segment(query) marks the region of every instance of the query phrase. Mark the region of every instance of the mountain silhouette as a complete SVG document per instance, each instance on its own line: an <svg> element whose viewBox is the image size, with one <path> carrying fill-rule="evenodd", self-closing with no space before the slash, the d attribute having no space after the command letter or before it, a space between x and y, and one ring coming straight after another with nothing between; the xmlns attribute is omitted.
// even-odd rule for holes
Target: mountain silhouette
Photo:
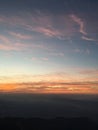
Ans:
<svg viewBox="0 0 98 130"><path fill-rule="evenodd" d="M65 118L57 117L59 118L52 119L32 118L1 118L0 121L0 130L9 130L7 129L12 130L98 130L98 126L97 123L96 123L85 117L77 118Z"/></svg>

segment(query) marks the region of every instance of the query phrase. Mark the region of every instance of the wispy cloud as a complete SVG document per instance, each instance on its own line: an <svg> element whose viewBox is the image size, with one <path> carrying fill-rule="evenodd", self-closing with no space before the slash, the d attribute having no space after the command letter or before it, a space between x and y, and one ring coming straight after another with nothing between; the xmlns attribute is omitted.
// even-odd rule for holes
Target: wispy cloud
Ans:
<svg viewBox="0 0 98 130"><path fill-rule="evenodd" d="M48 13L44 13L40 11L36 11L31 13L29 12L27 13L26 11L25 16L24 18L24 13L18 14L14 16L13 15L8 17L6 16L0 15L0 23L1 25L4 24L7 26L9 26L9 29L15 28L19 28L19 29L33 32L37 32L39 37L39 33L45 37L52 38L58 38L60 40L65 40L73 36L78 32L79 32L84 36L80 37L85 40L92 41L97 41L94 39L89 37L88 35L89 35L86 30L86 24L84 20L75 14L67 15L69 14L59 14L55 16L52 14ZM8 30L6 29L11 35L20 39L28 39L33 38L29 35L20 33L11 31L13 30ZM76 23L79 27L78 29L75 27Z"/></svg>
<svg viewBox="0 0 98 130"><path fill-rule="evenodd" d="M15 37L17 38L15 39L11 37L8 36L10 35L4 36L6 35L0 35L0 50L9 51L18 51L25 50L26 51L34 48L44 50L51 51L54 49L50 47L49 47L46 45L40 42L41 43L35 43L35 39L31 44L31 40L29 43L29 41L27 42L22 40L28 40L33 39L32 36L28 35L23 35L19 33L9 32L9 33Z"/></svg>
<svg viewBox="0 0 98 130"><path fill-rule="evenodd" d="M81 76L84 82L89 82L98 83L98 69L90 68L92 69L81 69L77 72L80 74L80 78ZM98 85L97 84L97 86L98 86Z"/></svg>
<svg viewBox="0 0 98 130"><path fill-rule="evenodd" d="M12 40L9 44L7 43L8 44L4 43L0 44L0 50L7 51L20 51L24 50L27 51L35 48L38 49L44 50L51 51L51 48L46 47L48 46L36 44L32 43L33 44L27 43L29 44L25 43L17 42L13 43Z"/></svg>
<svg viewBox="0 0 98 130"><path fill-rule="evenodd" d="M11 39L5 36L1 35L0 36L0 50L10 51L13 50L17 51L20 50L25 49L26 45L22 43L18 43L18 42L13 43Z"/></svg>
<svg viewBox="0 0 98 130"><path fill-rule="evenodd" d="M81 33L84 35L87 35L87 32L85 30L85 24L83 20L77 16L73 14L71 15L70 16L74 22L75 22L80 26L79 31Z"/></svg>
<svg viewBox="0 0 98 130"><path fill-rule="evenodd" d="M88 41L95 41L93 42L97 41L97 40L91 37L89 37L89 34L86 30L86 25L85 27L86 24L83 19L74 14L70 15L70 17L78 26L79 24L79 32L82 34L81 39Z"/></svg>
<svg viewBox="0 0 98 130"><path fill-rule="evenodd" d="M39 57L41 58L37 57L32 57L32 59L30 60L35 61L40 61L38 62L42 61L46 61L50 60L46 57Z"/></svg>
<svg viewBox="0 0 98 130"><path fill-rule="evenodd" d="M83 50L82 50L78 48L74 49L74 52L79 53L83 53Z"/></svg>
<svg viewBox="0 0 98 130"><path fill-rule="evenodd" d="M76 71L76 76L73 76L73 74L71 74L63 72L59 72L47 74L44 74L40 75L42 74L32 75L20 75L8 76L10 77L5 76L4 79L2 76L1 78L1 82L0 80L1 84L3 82L14 83L21 82L19 83L24 82L48 82L67 83L65 84L69 83L67 84L72 83L78 83L93 82L91 81L97 82L98 80L98 72L95 70L79 70L81 71ZM32 60L39 60L37 61L41 60L37 58L32 58Z"/></svg>
<svg viewBox="0 0 98 130"><path fill-rule="evenodd" d="M86 49L81 49L77 48L73 50L75 51L73 52L83 54L88 54L89 55L91 53L89 49L88 48Z"/></svg>
<svg viewBox="0 0 98 130"><path fill-rule="evenodd" d="M63 72L58 72L60 73L54 73L39 75L19 75L8 77L6 77L2 78L2 82L5 81L6 78L6 82L10 82L8 83L13 82L49 82L47 81L52 82L56 82L60 81L58 82L67 81L65 82L71 81L71 79L69 75ZM38 60L39 62L40 59L34 57L34 60ZM42 58L41 60L43 60Z"/></svg>
<svg viewBox="0 0 98 130"><path fill-rule="evenodd" d="M26 49L26 45L21 43L17 43L13 44L11 43L9 44L0 44L0 50L9 51L13 51L11 50L18 51L25 50Z"/></svg>
<svg viewBox="0 0 98 130"><path fill-rule="evenodd" d="M24 34L13 32L8 32L9 34L19 39L25 40L32 39L32 37L33 36Z"/></svg>
<svg viewBox="0 0 98 130"><path fill-rule="evenodd" d="M10 43L10 40L6 37L2 35L0 35L0 43L3 44L1 43L6 43L6 44Z"/></svg>
<svg viewBox="0 0 98 130"><path fill-rule="evenodd" d="M83 74L92 75L92 74L96 75L97 74L98 76L98 70L96 69L85 69L87 70L82 70L78 73Z"/></svg>
<svg viewBox="0 0 98 130"><path fill-rule="evenodd" d="M27 16L28 19L25 19L22 15L21 17L19 16L11 16L10 18L3 16L0 17L1 18L0 22L3 23L7 24L8 25L14 26L15 28L15 26L18 27L16 26L23 28L27 29L27 30L38 32L50 37L57 36L55 37L60 37L62 34L62 32L54 28L53 29L53 24L54 24L51 16L48 16L42 13L38 14L36 13L32 15L33 14L28 13ZM25 36L21 34L13 32L10 32L10 34L19 38L24 39L26 38L30 38L30 36L25 35Z"/></svg>
<svg viewBox="0 0 98 130"><path fill-rule="evenodd" d="M54 49L46 46L48 45L45 46L45 42L44 44L42 43L41 45L41 41L43 41L43 39L51 38L55 38L61 40L67 40L69 39L77 33L77 31L81 33L83 36L80 37L83 39L89 41L94 41L94 39L88 37L87 35L85 24L83 20L74 14L70 15L70 17L66 14L67 15L62 14L54 16L53 14L45 13L44 13L40 11L35 11L37 12L33 12L32 14L28 12L24 18L24 16L21 12L21 15L12 16L6 17L8 16L0 16L0 23L2 26L2 23L9 27L8 31L6 28L6 32L9 33L5 36L1 35L0 38L0 49L8 51L9 50L16 50L16 51L24 49L22 50L24 50L32 48L38 48L50 51ZM64 56L64 54L63 53L59 53L51 52L51 55L58 56ZM28 40L32 40L32 46L28 41L27 45L22 42ZM17 28L20 30L22 31L18 32L12 31ZM78 49L74 50L78 53L81 53L81 50ZM79 29L75 28L75 24L79 25ZM88 54L90 53L89 49L84 53ZM35 44L36 41L40 41L40 43L37 43ZM10 36L10 38L6 37L9 36ZM31 34L31 35L28 34L32 33ZM12 40L13 38L13 42ZM84 52L83 50L82 52ZM18 48L19 47L21 48Z"/></svg>
<svg viewBox="0 0 98 130"><path fill-rule="evenodd" d="M26 13L26 14L25 18L24 15L11 16L9 17L4 16L0 16L0 23L3 24L1 23L8 25L10 28L10 26L14 28L16 27L27 30L28 31L36 32L44 35L45 36L49 37L50 38L54 37L59 39L62 40L66 39L71 36L74 35L75 31L75 29L74 29L72 20L70 20L69 15L66 14L65 16L63 15L64 16L59 15L55 16L51 14L47 13L43 13L39 11L35 12L31 13L33 14L29 13ZM28 40L29 36L25 36L19 33L11 32L11 35L16 36L18 38L24 39L27 38ZM83 25L81 23L81 29ZM62 26L62 27L59 26L63 25Z"/></svg>
<svg viewBox="0 0 98 130"><path fill-rule="evenodd" d="M37 27L36 26L35 31L43 34L49 37L58 37L58 38L63 34L58 30L53 28L43 27Z"/></svg>
<svg viewBox="0 0 98 130"><path fill-rule="evenodd" d="M51 52L53 53L48 54L52 56L56 56L63 57L64 55L64 53L60 52Z"/></svg>
<svg viewBox="0 0 98 130"><path fill-rule="evenodd" d="M82 36L83 41L84 40L91 41L97 41L95 39L87 37L88 36Z"/></svg>
<svg viewBox="0 0 98 130"><path fill-rule="evenodd" d="M84 76L82 77L79 75L73 78L74 77L69 74L64 72L51 73L49 74L37 75L19 75L7 77L8 76L1 76L0 79L0 92L15 92L32 93L98 93L98 70L94 70L89 69L91 70L82 70L78 72L80 74ZM33 59L36 60L36 59L37 58ZM10 85L7 85L8 84Z"/></svg>

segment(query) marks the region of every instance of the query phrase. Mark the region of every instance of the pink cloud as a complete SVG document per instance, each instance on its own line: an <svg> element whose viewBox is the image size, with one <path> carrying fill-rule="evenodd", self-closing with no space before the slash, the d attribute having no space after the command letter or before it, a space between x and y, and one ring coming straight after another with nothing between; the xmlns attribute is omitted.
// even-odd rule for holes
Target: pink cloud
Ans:
<svg viewBox="0 0 98 130"><path fill-rule="evenodd" d="M22 35L19 33L9 32L10 34L16 37L17 37L17 39L13 41L13 39L8 36L2 35L0 35L0 50L9 51L15 50L16 51L25 50L29 50L34 48L39 49L50 51L54 49L53 48L46 46L42 43L40 41L40 45L39 43L37 44L34 43L34 40L32 44L28 42L29 43L24 43L18 40L23 40L24 38L24 40L33 38L31 37L33 36L26 35Z"/></svg>
<svg viewBox="0 0 98 130"><path fill-rule="evenodd" d="M6 37L2 35L0 35L0 43L5 43L3 44L7 43L6 44L10 43L10 40Z"/></svg>
<svg viewBox="0 0 98 130"><path fill-rule="evenodd" d="M93 75L98 75L98 70L96 69L85 69L87 70L82 70L79 72L80 74Z"/></svg>
<svg viewBox="0 0 98 130"><path fill-rule="evenodd" d="M52 37L57 37L61 36L61 32L58 31L58 30L51 28L40 27L36 27L35 30L36 31L41 33L47 36Z"/></svg>
<svg viewBox="0 0 98 130"><path fill-rule="evenodd" d="M16 51L23 50L27 48L28 46L28 44L21 43L17 42L17 41L13 43L11 39L2 35L0 35L0 50L9 51L15 50Z"/></svg>
<svg viewBox="0 0 98 130"><path fill-rule="evenodd" d="M54 38L54 37L59 39L62 40L68 39L76 34L77 30L74 26L75 24L79 25L79 29L78 32L79 32L84 36L80 37L85 40L92 41L96 41L95 39L87 37L88 33L86 31L85 23L82 18L81 18L74 14L70 15L66 15L62 14L54 16L54 15L48 13L44 13L40 11L36 11L32 13L27 12L25 18L24 15L21 13L20 15L7 17L5 16L0 16L0 23L3 23L9 26L13 27L17 27L23 29L25 29L27 31L36 32L41 34L45 36L50 38ZM32 36L24 34L13 32L10 31L9 33L13 36L17 38L25 40L27 39L31 39L32 37Z"/></svg>
<svg viewBox="0 0 98 130"><path fill-rule="evenodd" d="M0 44L0 50L9 51L13 51L11 50L18 51L25 50L29 50L34 48L39 49L50 51L53 49L49 48L46 46L42 44L38 44L32 43L33 44L25 43L17 42L17 41L13 43L11 40L9 43L4 43Z"/></svg>
<svg viewBox="0 0 98 130"><path fill-rule="evenodd" d="M14 43L16 44L11 43L9 44L0 44L0 50L8 51L12 51L12 50L16 51L25 50L27 46L27 45L20 43Z"/></svg>
<svg viewBox="0 0 98 130"><path fill-rule="evenodd" d="M74 35L75 30L74 30L72 21L70 19L68 15L64 16L59 15L57 16L53 16L49 14L42 13L37 11L35 14L29 14L31 13L26 14L26 17L22 16L23 15L17 16L12 16L8 17L2 16L0 17L2 20L0 21L2 24L2 22L12 27L17 27L25 29L29 31L36 32L37 32L44 35L48 37L55 37L59 39L66 39L66 38L71 36ZM21 34L17 33L18 34L11 32L12 35L22 39L29 38L28 36L25 36ZM62 28L60 28L59 25L62 25ZM56 23L58 26L56 27L55 28ZM26 18L27 16L27 20Z"/></svg>
<svg viewBox="0 0 98 130"><path fill-rule="evenodd" d="M71 15L70 16L74 22L76 22L80 27L79 32L83 34L83 35L87 35L87 32L85 30L85 24L82 19L73 14Z"/></svg>

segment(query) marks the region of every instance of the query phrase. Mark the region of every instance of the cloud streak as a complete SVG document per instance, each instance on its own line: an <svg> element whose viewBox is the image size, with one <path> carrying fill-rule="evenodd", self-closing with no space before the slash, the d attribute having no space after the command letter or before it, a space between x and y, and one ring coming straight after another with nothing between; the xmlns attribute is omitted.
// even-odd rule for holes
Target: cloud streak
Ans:
<svg viewBox="0 0 98 130"><path fill-rule="evenodd" d="M30 50L34 48L43 50L52 51L53 49L52 48L47 46L44 44L40 42L40 45L39 43L35 43L35 41L32 37L31 35L23 35L19 33L11 32L9 32L10 34L11 35L16 38L17 39L15 39L11 37L8 36L10 35L4 36L6 35L0 35L0 50L7 51L20 51L25 50L26 51ZM24 41L26 40L33 40L32 44L31 41Z"/></svg>
<svg viewBox="0 0 98 130"><path fill-rule="evenodd" d="M95 41L93 42L97 41L97 40L88 36L89 35L86 30L85 23L81 18L74 14L73 14L69 16L71 17L70 18L78 25L79 25L79 32L82 34L81 39L88 41Z"/></svg>
<svg viewBox="0 0 98 130"><path fill-rule="evenodd" d="M75 22L80 26L79 31L81 34L86 35L87 35L87 32L85 30L85 24L82 19L73 14L71 15L70 16L74 22Z"/></svg>
<svg viewBox="0 0 98 130"><path fill-rule="evenodd" d="M78 93L90 94L94 94L98 93L98 70L93 70L89 69L91 70L82 70L78 72L78 79L76 76L74 77L67 73L63 72L53 73L41 75L21 75L6 77L8 76L2 77L1 75L0 80L0 92L8 92L29 93L66 93L70 94L71 93L75 93L80 94ZM42 60L47 61L46 57L44 57L45 59L42 58ZM36 60L34 57L32 60ZM83 77L81 76L79 75L83 75Z"/></svg>
<svg viewBox="0 0 98 130"><path fill-rule="evenodd" d="M32 37L33 36L24 34L13 32L8 32L10 35L19 39L26 40L32 39Z"/></svg>
<svg viewBox="0 0 98 130"><path fill-rule="evenodd" d="M18 51L25 50L26 49L28 45L21 43L15 42L17 43L12 43L12 41L8 40L2 40L6 42L0 44L0 50L7 51ZM6 39L6 38L5 37L5 39Z"/></svg>
<svg viewBox="0 0 98 130"><path fill-rule="evenodd" d="M80 37L84 40L91 41L96 41L95 39L88 37L88 34L86 30L85 22L81 18L74 14L69 15L65 14L67 15L62 14L54 16L53 14L45 13L44 13L40 11L34 11L36 12L28 13L26 11L25 15L26 14L24 18L24 15L22 13L17 15L8 17L6 16L1 15L0 18L0 22L1 26L3 24L12 28L17 28L23 31L24 30L28 32L37 33L38 37L36 38L39 38L39 33L41 37L46 38L58 38L60 40L64 40L68 39L73 36L78 32L79 32L84 36ZM22 40L32 39L32 36L24 34L14 32L11 30L9 31L8 29L10 35L12 35L12 36ZM75 27L76 23L79 27L78 29Z"/></svg>
<svg viewBox="0 0 98 130"><path fill-rule="evenodd" d="M29 51L27 50L31 51L29 50L36 48L34 49L39 49L44 50L51 51L51 48L45 47L47 46L31 43L33 44L27 43L29 44L19 42L15 42L15 43L10 42L9 44L4 43L6 44L0 44L0 50L7 51Z"/></svg>
<svg viewBox="0 0 98 130"><path fill-rule="evenodd" d="M70 16L66 14L65 16L63 15L54 16L54 15L47 13L48 14L44 13L40 12L40 14L37 10L37 12L33 12L32 14L30 13L26 13L26 14L25 18L23 15L12 16L8 17L4 16L0 16L0 21L1 25L2 23L7 25L12 28L17 28L24 29L28 31L35 32L39 33L47 37L52 38L57 38L61 40L67 39L68 38L74 35L75 31L74 24L73 22L74 21L75 22L80 25L80 32L84 34L86 34L86 32L84 32L84 24L81 19L80 19L74 15L73 15L70 17L74 20L73 21L72 21L69 17ZM10 31L9 33L13 36L14 36L21 39L28 39L32 37L26 35L24 36L23 34L17 33ZM62 27L59 26L62 25Z"/></svg>
<svg viewBox="0 0 98 130"><path fill-rule="evenodd" d="M0 43L3 44L1 43L6 43L6 44L10 43L10 40L6 37L2 35L0 35Z"/></svg>
<svg viewBox="0 0 98 130"><path fill-rule="evenodd" d="M78 73L83 74L90 75L95 74L93 75L98 75L98 70L96 69L89 69L85 70L82 70Z"/></svg>
<svg viewBox="0 0 98 130"><path fill-rule="evenodd" d="M91 41L97 41L95 39L87 37L88 36L82 36L83 41L84 40Z"/></svg>
<svg viewBox="0 0 98 130"><path fill-rule="evenodd" d="M65 93L69 94L72 93L76 94L74 93L81 94L79 93L84 94L94 94L98 93L98 89L97 86L98 84L88 83L60 83L56 82L58 83L42 82L38 82L40 83L21 83L13 84L15 83L11 84L0 84L0 93L2 92L6 93L5 92L15 93L19 92L17 93L55 93L53 94L57 93L57 94L61 93Z"/></svg>

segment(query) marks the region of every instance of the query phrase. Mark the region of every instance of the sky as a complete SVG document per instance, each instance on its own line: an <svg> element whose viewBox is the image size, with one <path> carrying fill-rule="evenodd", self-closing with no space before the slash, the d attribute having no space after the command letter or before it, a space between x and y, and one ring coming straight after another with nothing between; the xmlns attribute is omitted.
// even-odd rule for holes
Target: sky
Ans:
<svg viewBox="0 0 98 130"><path fill-rule="evenodd" d="M0 92L12 92L43 93L91 93L95 94L98 93L98 57L97 59L98 51L98 1L96 0L49 0L0 0Z"/></svg>

